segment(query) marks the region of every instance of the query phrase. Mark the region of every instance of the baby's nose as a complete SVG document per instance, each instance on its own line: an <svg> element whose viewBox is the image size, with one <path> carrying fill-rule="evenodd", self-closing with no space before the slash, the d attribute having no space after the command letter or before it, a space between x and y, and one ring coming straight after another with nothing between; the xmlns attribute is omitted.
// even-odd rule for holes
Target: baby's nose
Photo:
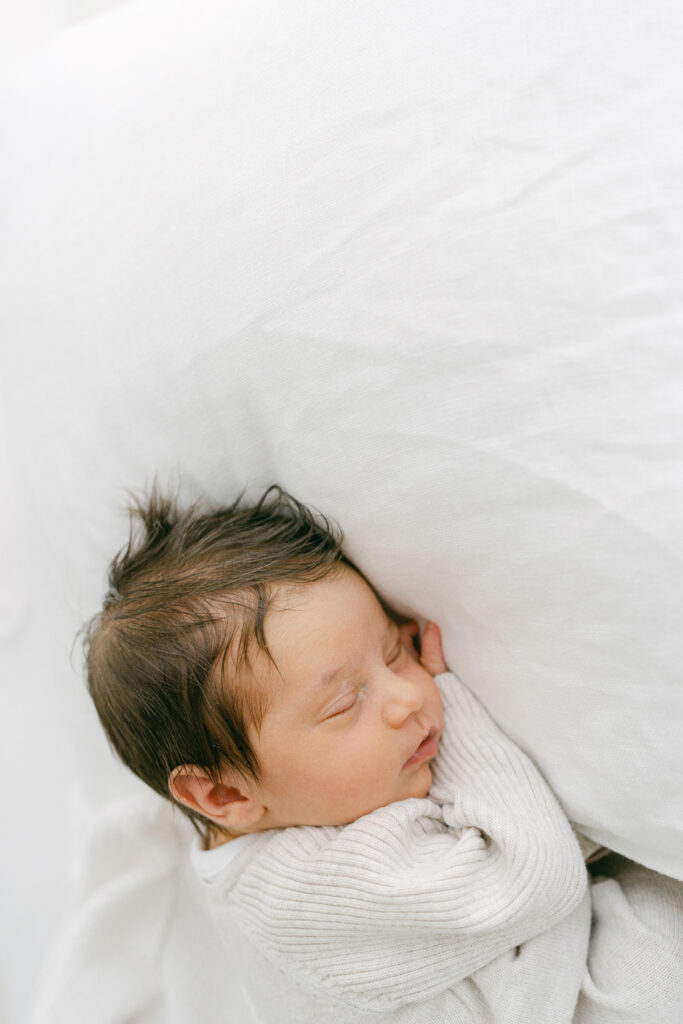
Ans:
<svg viewBox="0 0 683 1024"><path fill-rule="evenodd" d="M401 727L408 717L420 710L422 703L422 698L420 690L415 684L405 680L399 680L399 684L393 688L384 705L384 718L389 725L395 728Z"/></svg>

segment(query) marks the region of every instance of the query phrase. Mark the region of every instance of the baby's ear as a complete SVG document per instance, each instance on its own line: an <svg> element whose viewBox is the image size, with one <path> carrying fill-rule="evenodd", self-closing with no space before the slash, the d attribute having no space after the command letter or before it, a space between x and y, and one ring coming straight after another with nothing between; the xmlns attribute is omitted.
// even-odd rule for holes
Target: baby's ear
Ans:
<svg viewBox="0 0 683 1024"><path fill-rule="evenodd" d="M254 798L251 787L236 775L215 781L206 770L194 765L183 765L174 769L169 776L169 789L174 799L189 809L197 812L227 829L233 828L242 829L253 827L261 818L265 810L262 804Z"/></svg>

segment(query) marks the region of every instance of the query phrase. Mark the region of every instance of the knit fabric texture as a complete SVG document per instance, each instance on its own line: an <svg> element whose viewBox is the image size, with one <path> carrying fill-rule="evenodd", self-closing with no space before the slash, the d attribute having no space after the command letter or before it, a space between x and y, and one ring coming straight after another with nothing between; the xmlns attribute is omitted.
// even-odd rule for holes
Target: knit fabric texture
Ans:
<svg viewBox="0 0 683 1024"><path fill-rule="evenodd" d="M444 704L444 730L428 797L389 804L343 827L293 827L241 837L222 869L204 878L204 888L233 964L239 970L257 1019L265 1024L374 1021L378 1024L478 1024L618 1024L680 1024L683 986L683 884L618 857L611 876L590 878L584 861L601 852L593 842L575 832L545 780L529 758L500 729L469 689L450 671L435 678Z"/></svg>

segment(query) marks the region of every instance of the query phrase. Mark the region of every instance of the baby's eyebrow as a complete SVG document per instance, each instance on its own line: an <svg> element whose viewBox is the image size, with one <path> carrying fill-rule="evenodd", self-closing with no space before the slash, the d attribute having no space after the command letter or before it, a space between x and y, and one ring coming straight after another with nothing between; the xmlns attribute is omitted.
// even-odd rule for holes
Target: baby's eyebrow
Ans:
<svg viewBox="0 0 683 1024"><path fill-rule="evenodd" d="M317 680L317 686L322 689L327 687L336 682L342 677L348 674L353 670L355 666L349 662L339 667L324 672ZM396 624L392 620L388 619L385 625L383 636L384 641Z"/></svg>
<svg viewBox="0 0 683 1024"><path fill-rule="evenodd" d="M339 680L340 677L348 673L350 666L346 664L333 670L326 671L318 680L318 686L322 688L326 687Z"/></svg>

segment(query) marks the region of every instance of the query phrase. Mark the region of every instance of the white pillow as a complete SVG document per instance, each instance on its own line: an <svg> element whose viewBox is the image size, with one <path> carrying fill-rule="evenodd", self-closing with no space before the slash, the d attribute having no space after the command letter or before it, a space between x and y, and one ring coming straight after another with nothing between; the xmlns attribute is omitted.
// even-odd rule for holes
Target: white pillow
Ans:
<svg viewBox="0 0 683 1024"><path fill-rule="evenodd" d="M238 2L133 3L64 35L18 76L4 103L2 275L6 347L4 398L21 502L53 631L46 639L77 751L82 790L95 804L125 789L68 655L75 629L99 607L106 564L125 538L124 488L181 479L184 496L229 500L247 483L254 496L273 480L340 521L352 556L392 602L441 624L449 666L474 690L506 732L534 758L575 824L594 839L650 867L683 879L680 801L682 539L680 269L683 265L681 5L664 2L462 4Z"/></svg>

